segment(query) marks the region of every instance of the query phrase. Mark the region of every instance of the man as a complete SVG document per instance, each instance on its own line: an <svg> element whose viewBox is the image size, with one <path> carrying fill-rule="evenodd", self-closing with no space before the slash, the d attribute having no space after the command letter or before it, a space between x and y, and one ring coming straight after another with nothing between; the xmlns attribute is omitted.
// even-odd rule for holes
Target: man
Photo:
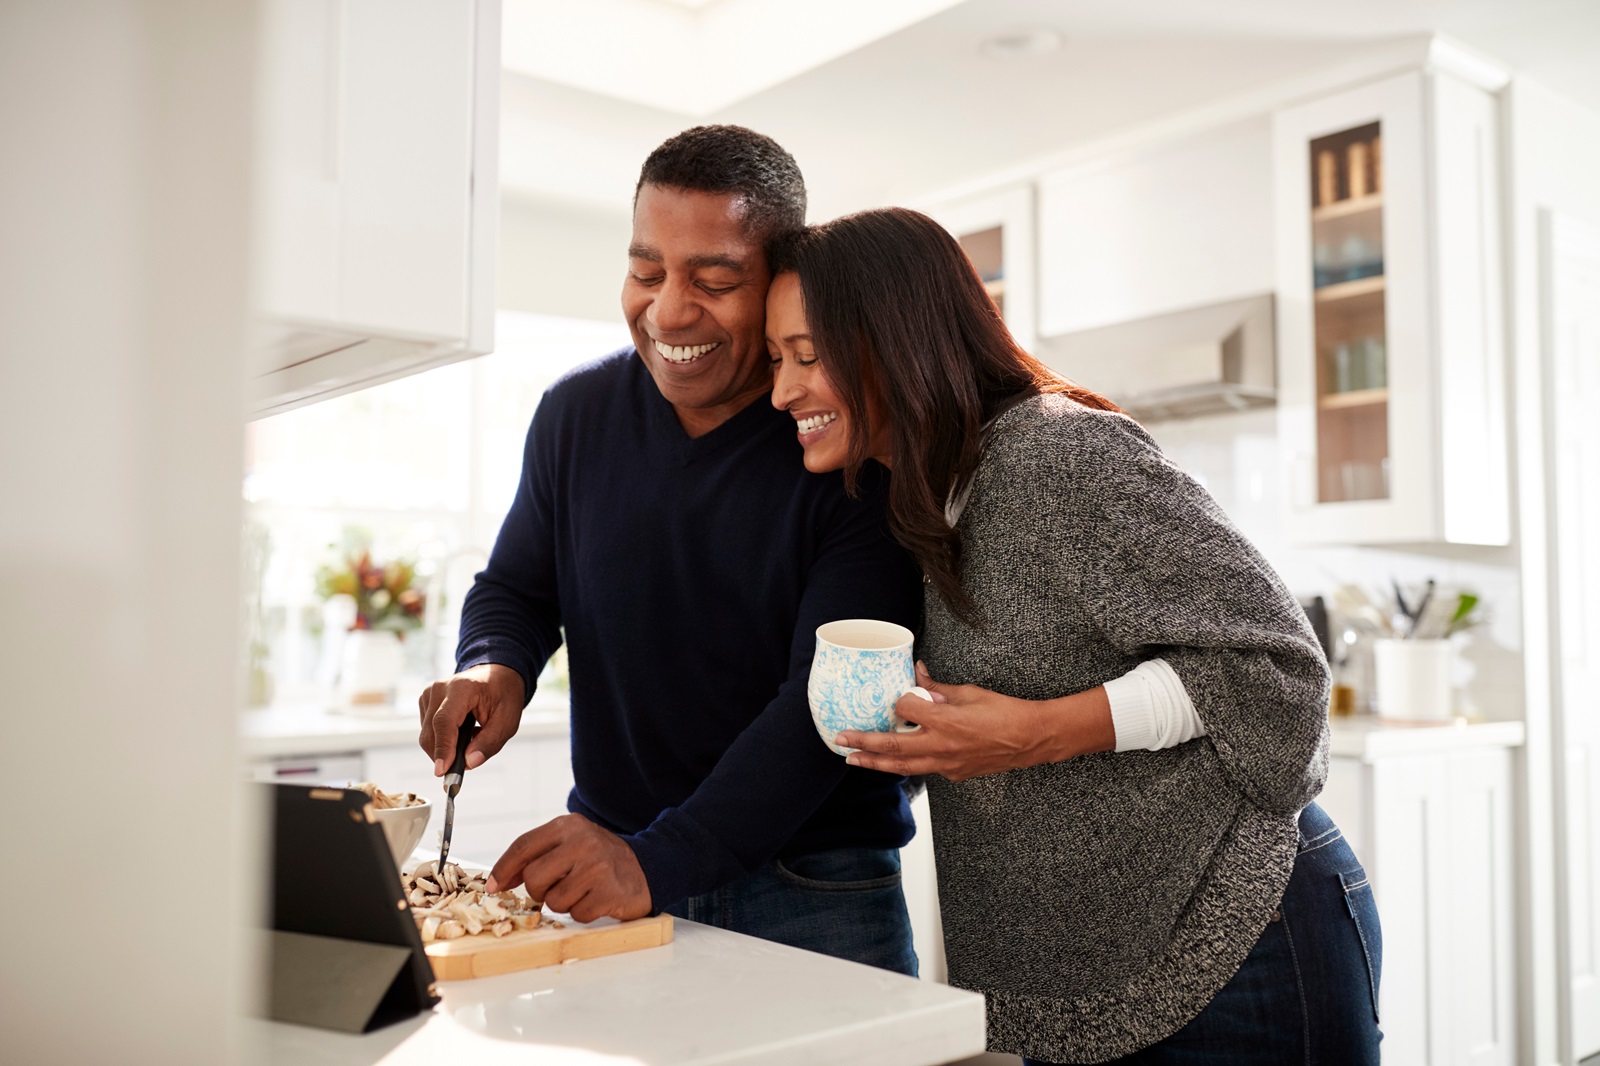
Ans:
<svg viewBox="0 0 1600 1066"><path fill-rule="evenodd" d="M565 637L572 680L573 812L521 835L494 865L495 889L525 884L531 895L583 922L607 915L625 920L660 911L912 974L917 970L899 878L899 852L914 830L897 777L848 767L822 743L810 720L805 691L817 625L844 617L881 618L914 627L920 611L920 581L913 565L888 535L882 507L887 478L867 477L852 500L838 476L806 473L793 419L768 404L770 361L764 339L767 239L804 225L805 187L794 160L772 140L736 126L707 126L672 137L647 158L636 187L633 232L621 301L635 345L567 375L546 393L529 429L521 482L490 559L464 603L457 675L423 693L421 743L441 775L452 758L459 725L470 714L482 727L467 747L467 767L478 766L512 737L542 665Z"/></svg>

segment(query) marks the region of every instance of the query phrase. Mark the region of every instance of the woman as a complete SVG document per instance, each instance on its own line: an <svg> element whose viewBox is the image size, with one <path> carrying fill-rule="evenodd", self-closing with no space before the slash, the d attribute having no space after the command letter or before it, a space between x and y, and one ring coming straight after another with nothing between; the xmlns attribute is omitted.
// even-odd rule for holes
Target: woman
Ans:
<svg viewBox="0 0 1600 1066"><path fill-rule="evenodd" d="M775 246L766 330L775 373L773 404L795 416L807 468L857 473L870 458L891 469L890 527L921 564L927 580L919 678L937 702L903 697L897 711L922 727L916 734L842 734L857 766L928 777L950 981L987 995L990 1048L1045 1062L1377 1064L1379 927L1366 876L1336 827L1312 802L1326 778L1328 673L1325 661L1293 596L1200 486L1165 459L1148 434L1106 400L1057 376L1015 345L958 244L930 218L896 208L845 217Z"/></svg>

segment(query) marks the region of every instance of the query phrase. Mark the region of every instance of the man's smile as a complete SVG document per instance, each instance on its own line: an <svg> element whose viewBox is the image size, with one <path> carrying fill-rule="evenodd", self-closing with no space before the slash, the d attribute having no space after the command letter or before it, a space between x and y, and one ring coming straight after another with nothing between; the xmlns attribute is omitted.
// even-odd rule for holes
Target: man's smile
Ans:
<svg viewBox="0 0 1600 1066"><path fill-rule="evenodd" d="M658 353L667 361L674 364L683 365L695 361L719 346L721 342L715 342L703 344L678 346L670 345L652 338L652 342Z"/></svg>

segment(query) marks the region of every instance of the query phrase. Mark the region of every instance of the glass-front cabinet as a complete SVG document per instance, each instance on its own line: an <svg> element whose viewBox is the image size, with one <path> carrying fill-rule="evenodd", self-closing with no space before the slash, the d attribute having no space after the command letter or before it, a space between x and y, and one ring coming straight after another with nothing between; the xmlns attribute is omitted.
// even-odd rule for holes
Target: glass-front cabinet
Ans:
<svg viewBox="0 0 1600 1066"><path fill-rule="evenodd" d="M1034 245L1034 203L1032 186L1017 186L979 196L927 206L922 209L955 235L979 274L1011 333L1024 348L1033 352L1036 346L1036 331Z"/></svg>
<svg viewBox="0 0 1600 1066"><path fill-rule="evenodd" d="M1286 532L1294 543L1507 543L1509 534L1499 243L1496 107L1492 90L1441 70L1425 70L1364 85L1278 113L1274 123L1278 241L1279 424L1288 480Z"/></svg>

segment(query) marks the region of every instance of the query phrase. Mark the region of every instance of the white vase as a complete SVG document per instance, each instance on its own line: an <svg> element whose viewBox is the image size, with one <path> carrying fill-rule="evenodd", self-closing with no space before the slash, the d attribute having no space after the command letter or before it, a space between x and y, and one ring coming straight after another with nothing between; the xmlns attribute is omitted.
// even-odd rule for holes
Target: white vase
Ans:
<svg viewBox="0 0 1600 1066"><path fill-rule="evenodd" d="M341 656L338 690L344 700L352 705L391 704L395 700L397 683L405 665L399 635L391 631L355 630L346 634Z"/></svg>
<svg viewBox="0 0 1600 1066"><path fill-rule="evenodd" d="M1452 719L1452 696L1451 677L1454 654L1449 640L1385 640L1374 641L1374 663L1377 712L1385 717L1405 720L1446 721Z"/></svg>

